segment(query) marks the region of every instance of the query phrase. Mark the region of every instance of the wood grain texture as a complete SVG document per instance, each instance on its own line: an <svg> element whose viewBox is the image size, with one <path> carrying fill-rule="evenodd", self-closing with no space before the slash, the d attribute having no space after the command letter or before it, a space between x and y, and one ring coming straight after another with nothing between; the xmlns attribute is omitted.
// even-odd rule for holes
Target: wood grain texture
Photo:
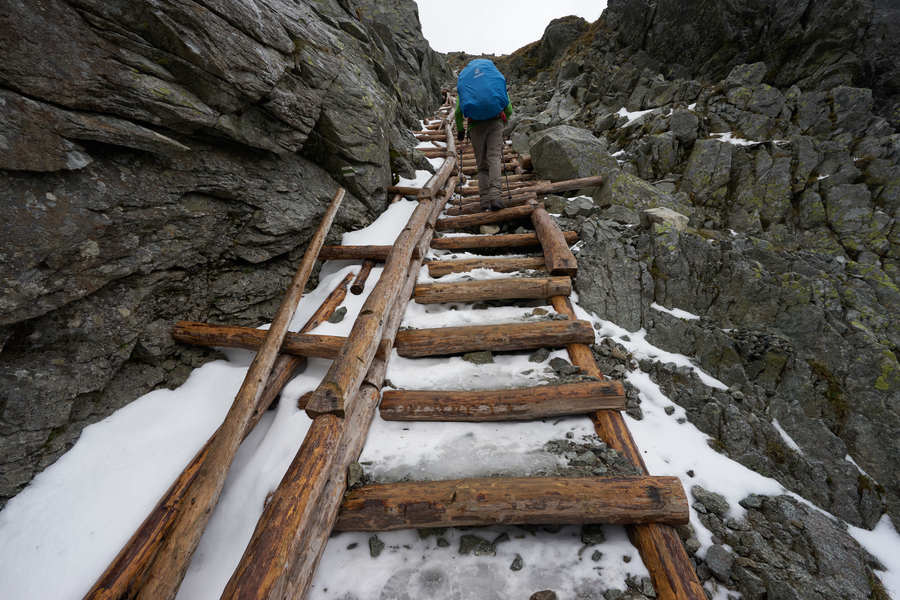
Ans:
<svg viewBox="0 0 900 600"><path fill-rule="evenodd" d="M567 295L571 293L572 285L570 277L525 277L521 278L493 279L487 280L424 284L415 286L414 295L415 301L420 304L430 304L452 302L475 302L489 300L516 299L534 299L549 298L556 295Z"/></svg>
<svg viewBox="0 0 900 600"><path fill-rule="evenodd" d="M393 246L383 245L335 245L331 246L324 246L320 253L321 260L364 260L369 259L378 262L385 262ZM419 258L415 254L414 257Z"/></svg>
<svg viewBox="0 0 900 600"><path fill-rule="evenodd" d="M569 275L573 276L577 274L577 261L569 248L572 243L559 228L556 223L549 215L543 206L537 206L530 216L544 254L546 268L552 274Z"/></svg>
<svg viewBox="0 0 900 600"><path fill-rule="evenodd" d="M216 325L198 322L180 321L174 325L171 336L177 341L201 346L241 348L251 350L258 350L266 338L266 331L247 327ZM300 356L333 359L337 358L347 338L342 336L303 334L288 332L285 336L279 351L284 353Z"/></svg>
<svg viewBox="0 0 900 600"><path fill-rule="evenodd" d="M346 467L359 456L377 406L390 352L383 357L376 356L346 412L344 420L329 414L318 416L312 423L324 422L311 429L259 522L248 546L222 597L230 599L265 598L304 598L337 516L346 486ZM398 297L386 319L382 340L388 343L402 320L422 259L414 257L408 265L408 274ZM429 226L433 223L451 192L447 192L434 206L428 218ZM425 229L420 243L426 247L434 230L430 226ZM337 440L321 458L317 453L317 447L331 445ZM314 471L307 468L310 462L319 463ZM456 181L450 180L447 185L451 190Z"/></svg>
<svg viewBox="0 0 900 600"><path fill-rule="evenodd" d="M577 320L562 320L524 323L416 329L400 331L396 338L396 349L401 356L412 358L446 355L485 350L498 351L508 351L532 349L543 347L562 347L570 343L592 343L594 339L594 331L589 322Z"/></svg>
<svg viewBox="0 0 900 600"><path fill-rule="evenodd" d="M125 579L142 570L153 555L165 529L169 526L176 513L176 508L183 500L186 491L189 487L200 464L205 460L211 441L207 441L162 497L86 596L93 598L108 598L128 596L135 592L128 584L124 586L124 593L116 594L116 579ZM305 363L305 357L282 355L277 359L243 436L248 435L272 402L277 398L284 386ZM335 288L299 331L309 331L331 315L344 299L352 274L348 274Z"/></svg>
<svg viewBox="0 0 900 600"><path fill-rule="evenodd" d="M146 599L169 600L175 596L200 537L217 502L235 454L251 420L262 392L279 352L280 347L329 229L346 192L339 188L310 242L298 269L276 313L264 342L251 363L244 381L224 421L210 441L206 456L199 466L183 502L178 505L174 519L163 535L157 551L140 577L141 584L135 597Z"/></svg>
<svg viewBox="0 0 900 600"><path fill-rule="evenodd" d="M688 503L679 479L675 477L589 477L585 478L539 477L514 478L510 477L464 479L440 481L406 482L370 485L350 491L343 502L335 528L342 531L386 531L399 529L476 526L504 524L568 524L599 523L618 524L651 523L683 524L689 521Z"/></svg>
<svg viewBox="0 0 900 600"><path fill-rule="evenodd" d="M468 228L486 224L499 223L514 220L528 218L533 210L533 206L528 204L520 206L513 207L485 213L465 216L449 217L438 219L435 229L439 231Z"/></svg>
<svg viewBox="0 0 900 600"><path fill-rule="evenodd" d="M481 212L480 201L478 197L470 197L466 203L449 207L446 211L447 216L471 215ZM504 196L503 201L507 207L513 207L532 203L538 201L538 195L531 191L517 193L511 199Z"/></svg>
<svg viewBox="0 0 900 600"><path fill-rule="evenodd" d="M597 381L496 390L461 391L429 390L388 390L383 393L380 408L381 417L385 420L420 421L499 421L530 420L548 417L591 413L601 409L623 410L625 405L624 389L620 381Z"/></svg>
<svg viewBox="0 0 900 600"><path fill-rule="evenodd" d="M436 278L452 273L465 272L480 268L488 269L500 272L514 272L530 270L544 270L544 256L534 257L487 257L472 259L446 260L439 260L426 263L430 276Z"/></svg>
<svg viewBox="0 0 900 600"><path fill-rule="evenodd" d="M659 600L704 600L706 596L695 571L693 563L687 554L675 529L671 526L656 524L627 526L627 530L632 541L639 551L643 560L649 571ZM593 420L597 433L604 442L624 455L645 474L649 474L621 413L614 411L602 410L594 413ZM576 343L566 346L572 362L590 374L602 377L588 345ZM557 312L575 319L575 313L568 296L551 297L551 303Z"/></svg>
<svg viewBox="0 0 900 600"><path fill-rule="evenodd" d="M434 239L431 244L432 248L450 250L464 250L494 248L507 248L530 247L540 245L540 241L535 233L526 233L522 234L482 235L445 237ZM564 243L571 244L578 240L578 234L573 231L561 232Z"/></svg>
<svg viewBox="0 0 900 600"><path fill-rule="evenodd" d="M365 259L353 283L350 288L351 292L355 295L360 295L364 289L368 278L376 262L370 259Z"/></svg>

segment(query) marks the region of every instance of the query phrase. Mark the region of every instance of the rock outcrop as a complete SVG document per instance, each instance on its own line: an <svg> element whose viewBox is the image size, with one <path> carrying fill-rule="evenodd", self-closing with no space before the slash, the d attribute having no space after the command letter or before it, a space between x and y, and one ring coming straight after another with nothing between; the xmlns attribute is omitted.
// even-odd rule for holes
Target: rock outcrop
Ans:
<svg viewBox="0 0 900 600"><path fill-rule="evenodd" d="M530 152L536 171L554 179L603 174L604 186L586 191L595 203L589 211L562 213L566 228L579 228L582 236L577 284L581 305L630 330L646 329L651 344L686 355L729 388L721 391L704 385L691 369L647 360L639 364L720 452L785 486L850 524L872 529L885 512L900 524L900 479L893 467L900 459L896 433L900 426L900 200L900 147L896 53L887 57L898 36L899 9L887 2L787 3L777 1L735 3L616 0L596 23L584 27L550 58L544 52L556 37L549 26L544 39L498 61L509 77L516 114L508 127L515 147ZM699 564L703 575L753 598L878 597L877 565L831 522L785 498L754 500L745 522L707 524L720 543ZM811 557L792 556L786 548L804 536L815 548ZM681 319L652 308L653 303L698 314L700 319ZM853 566L846 578L830 561L831 546ZM636 365L613 361L606 365L614 376ZM803 532L783 533L792 518L803 524ZM653 219L647 211L665 211L671 219Z"/></svg>
<svg viewBox="0 0 900 600"><path fill-rule="evenodd" d="M412 0L374 1L160 3L141 1L47 0L38 5L14 1L0 15L0 186L4 211L0 276L0 503L13 494L76 440L82 428L155 387L176 385L211 352L175 346L167 330L176 319L186 318L256 325L270 318L312 231L338 184L349 189L333 233L363 225L383 208L392 173L409 167L415 142L406 131L440 102L440 85L450 76L445 61L422 39L416 6Z"/></svg>

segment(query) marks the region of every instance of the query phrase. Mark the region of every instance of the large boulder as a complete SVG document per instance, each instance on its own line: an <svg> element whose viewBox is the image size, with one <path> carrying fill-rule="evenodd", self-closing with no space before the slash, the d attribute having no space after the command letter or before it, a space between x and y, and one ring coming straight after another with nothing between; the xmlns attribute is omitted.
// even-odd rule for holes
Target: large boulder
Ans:
<svg viewBox="0 0 900 600"><path fill-rule="evenodd" d="M406 131L437 106L449 69L422 37L413 0L295 2L280 0L256 4L233 0L217 1L214 9L188 3L160 3L147 0L47 0L38 9L26 2L14 2L0 12L0 186L5 219L0 229L0 423L0 504L74 443L82 428L153 388L178 385L192 368L214 353L175 345L167 334L172 323L184 318L252 325L270 320L312 231L338 185L349 189L331 235L364 225L383 208L394 157L409 155L415 142Z"/></svg>

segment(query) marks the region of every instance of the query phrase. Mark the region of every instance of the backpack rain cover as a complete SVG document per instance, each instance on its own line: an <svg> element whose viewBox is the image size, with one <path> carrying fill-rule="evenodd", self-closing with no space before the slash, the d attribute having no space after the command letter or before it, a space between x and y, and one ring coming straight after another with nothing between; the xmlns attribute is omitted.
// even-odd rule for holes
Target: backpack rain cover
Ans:
<svg viewBox="0 0 900 600"><path fill-rule="evenodd" d="M504 76L489 59L474 59L463 70L458 77L457 90L461 109L464 116L475 120L487 120L495 118L504 110L509 103Z"/></svg>

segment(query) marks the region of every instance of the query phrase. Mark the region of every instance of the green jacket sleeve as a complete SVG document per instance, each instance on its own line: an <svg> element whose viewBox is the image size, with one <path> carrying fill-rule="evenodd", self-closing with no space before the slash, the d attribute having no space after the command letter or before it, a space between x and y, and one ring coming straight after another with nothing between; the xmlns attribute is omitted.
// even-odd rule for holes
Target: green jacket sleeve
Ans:
<svg viewBox="0 0 900 600"><path fill-rule="evenodd" d="M503 111L507 117L511 116L513 112L513 109L511 105L511 102L509 102Z"/></svg>
<svg viewBox="0 0 900 600"><path fill-rule="evenodd" d="M464 131L464 120L460 105L458 96L456 100L455 115L455 120L458 133Z"/></svg>

